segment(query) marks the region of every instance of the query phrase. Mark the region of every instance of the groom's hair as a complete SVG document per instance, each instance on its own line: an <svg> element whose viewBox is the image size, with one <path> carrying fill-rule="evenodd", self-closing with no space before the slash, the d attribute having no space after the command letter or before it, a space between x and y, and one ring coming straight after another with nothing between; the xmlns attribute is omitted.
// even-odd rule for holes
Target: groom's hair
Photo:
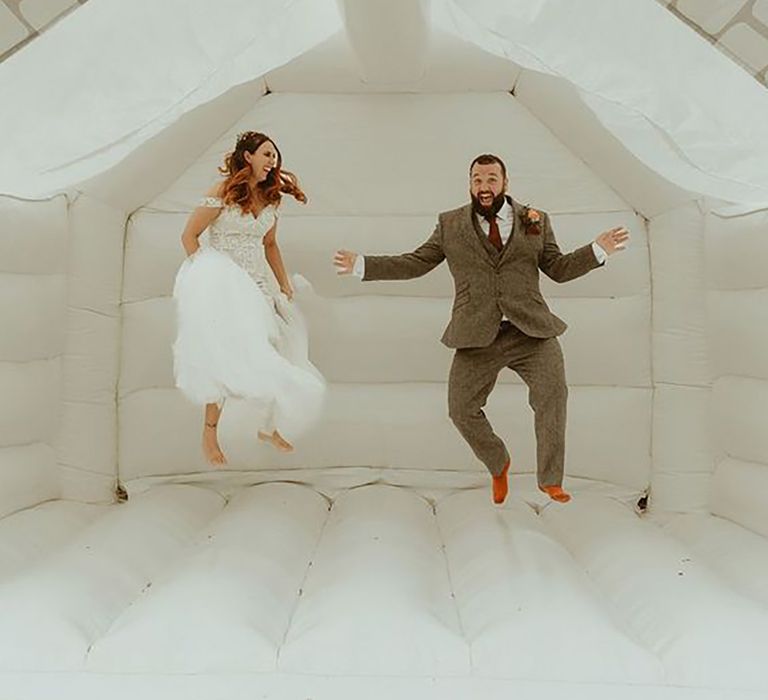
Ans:
<svg viewBox="0 0 768 700"><path fill-rule="evenodd" d="M500 165L503 177L506 179L507 175L506 171L506 167L503 161L498 156L491 154L481 154L474 159L470 165L469 171L471 172L475 164L488 165L495 163Z"/></svg>

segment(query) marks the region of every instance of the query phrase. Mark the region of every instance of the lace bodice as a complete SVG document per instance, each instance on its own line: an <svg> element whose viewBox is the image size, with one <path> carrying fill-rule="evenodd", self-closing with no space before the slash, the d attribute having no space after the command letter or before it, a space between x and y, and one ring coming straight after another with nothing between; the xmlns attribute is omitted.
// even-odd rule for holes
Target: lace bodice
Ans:
<svg viewBox="0 0 768 700"><path fill-rule="evenodd" d="M198 206L217 208L221 208L220 215L208 226L209 242L210 246L228 255L239 265L249 273L263 291L270 293L267 263L264 251L263 238L273 226L278 216L276 208L272 205L268 205L255 217L251 214L244 214L238 205L225 205L220 198L207 196L200 200Z"/></svg>

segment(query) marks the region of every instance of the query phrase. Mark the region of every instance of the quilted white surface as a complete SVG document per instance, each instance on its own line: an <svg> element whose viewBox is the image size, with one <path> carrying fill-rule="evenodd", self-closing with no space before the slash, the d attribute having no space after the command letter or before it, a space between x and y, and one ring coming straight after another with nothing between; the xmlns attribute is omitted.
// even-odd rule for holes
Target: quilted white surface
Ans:
<svg viewBox="0 0 768 700"><path fill-rule="evenodd" d="M299 679L324 679L313 688L341 687L355 678L400 680L406 696L432 677L432 693L448 678L455 679L454 691L472 678L475 689L531 689L532 697L560 697L567 682L575 694L590 689L594 698L611 686L625 698L642 686L646 697L717 697L709 692L768 691L768 676L762 652L768 631L765 591L728 571L735 562L754 575L765 563L723 550L721 522L680 520L657 524L643 520L627 502L606 490L575 488L576 499L566 507L534 497L529 482L513 480L513 493L503 508L491 507L487 485L425 495L418 489L372 484L323 492L309 484L273 482L235 489L225 497L211 485L164 485L134 494L126 504L102 507L56 501L0 520L0 550L16 559L0 571L0 679L35 678L35 671L74 672L62 688L87 671L93 693L102 674L130 674L131 680L154 678L153 693L180 673L220 678L219 691L236 679L251 678L253 688L288 688ZM766 546L737 526L727 535L760 553Z"/></svg>

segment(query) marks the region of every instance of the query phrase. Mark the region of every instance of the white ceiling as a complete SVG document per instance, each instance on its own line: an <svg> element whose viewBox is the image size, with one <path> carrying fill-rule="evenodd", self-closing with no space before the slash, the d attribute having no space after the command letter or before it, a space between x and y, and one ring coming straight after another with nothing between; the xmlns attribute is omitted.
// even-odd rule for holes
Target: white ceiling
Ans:
<svg viewBox="0 0 768 700"><path fill-rule="evenodd" d="M768 0L657 0L680 19L740 65L764 85L768 85ZM0 0L0 63L87 0Z"/></svg>
<svg viewBox="0 0 768 700"><path fill-rule="evenodd" d="M735 202L763 202L765 123L760 117L768 94L655 3L638 0L608 7L599 0L583 0L577 7L568 0L527 0L516 6L495 0L454 0L430 3L437 14L429 15L429 0L365 0L366 11L353 16L363 0L234 0L228 14L210 15L209 0L177 0L164 4L97 0L71 16L4 66L1 77L15 109L2 117L3 130L20 136L5 146L5 192L32 197L80 183L130 211L167 185L170 178L243 115L264 92L312 94L498 92L517 99L640 212L653 216L695 193ZM90 38L63 63L54 60L84 34ZM28 132L41 142L36 155L23 147ZM253 20L232 26L235 7ZM12 0L19 11L38 0ZM625 23L635 28L634 34L613 31ZM171 61L174 70L154 71L154 66ZM183 30L178 27L178 11L188 12ZM117 15L126 32L112 34ZM136 36L146 39L141 52L134 50ZM37 91L36 86L47 79L51 90ZM154 13L156 21L147 27L146 12ZM649 52L647 36L655 35L653 52ZM259 21L268 8L270 23ZM100 65L94 56L111 57Z"/></svg>

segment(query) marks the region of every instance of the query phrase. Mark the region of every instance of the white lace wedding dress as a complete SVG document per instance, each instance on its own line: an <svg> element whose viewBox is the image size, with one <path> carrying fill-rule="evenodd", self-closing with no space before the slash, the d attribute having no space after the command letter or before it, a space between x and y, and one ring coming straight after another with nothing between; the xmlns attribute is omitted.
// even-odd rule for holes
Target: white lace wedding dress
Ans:
<svg viewBox="0 0 768 700"><path fill-rule="evenodd" d="M216 197L204 197L198 206L221 208L220 214L208 227L209 243L184 260L178 271L173 292L176 308L177 333L173 348L175 384L195 404L220 403L228 397L251 399L264 403L264 425L258 427L268 433L277 428L287 439L294 439L316 420L322 408L326 386L324 379L308 358L308 335L304 319L298 307L281 293L274 293L267 279L270 274L262 240L278 219L276 208L270 204L256 216L243 213L238 205L226 205ZM294 299L312 291L309 284L302 276L293 275Z"/></svg>

